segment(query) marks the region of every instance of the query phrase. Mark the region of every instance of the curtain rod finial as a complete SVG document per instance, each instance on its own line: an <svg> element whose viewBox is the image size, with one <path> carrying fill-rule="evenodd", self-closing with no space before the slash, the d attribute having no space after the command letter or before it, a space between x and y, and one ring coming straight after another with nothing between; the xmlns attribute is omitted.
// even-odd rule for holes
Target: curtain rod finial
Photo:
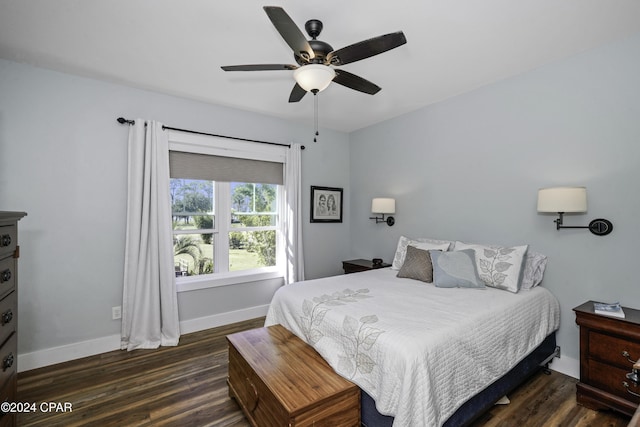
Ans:
<svg viewBox="0 0 640 427"><path fill-rule="evenodd" d="M124 124L126 123L130 125L136 124L134 120L128 120L122 117L118 117L120 118L117 118L117 122L121 124Z"/></svg>

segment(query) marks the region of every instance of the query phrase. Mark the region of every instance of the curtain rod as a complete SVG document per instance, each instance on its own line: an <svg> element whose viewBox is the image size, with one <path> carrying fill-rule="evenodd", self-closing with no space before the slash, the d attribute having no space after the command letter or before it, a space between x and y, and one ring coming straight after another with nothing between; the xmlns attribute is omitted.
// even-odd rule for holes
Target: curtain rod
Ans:
<svg viewBox="0 0 640 427"><path fill-rule="evenodd" d="M163 130L172 130L195 134L210 136L219 137L236 140L266 144L280 146L284 146L289 148L292 146L289 144L285 144L273 142L264 141L248 139L237 137L228 136L209 133L184 129L165 126L163 125ZM122 117L117 118L117 122L121 124L127 124L131 125L135 124L135 120L126 119ZM301 148L303 151L306 147L302 144Z"/></svg>

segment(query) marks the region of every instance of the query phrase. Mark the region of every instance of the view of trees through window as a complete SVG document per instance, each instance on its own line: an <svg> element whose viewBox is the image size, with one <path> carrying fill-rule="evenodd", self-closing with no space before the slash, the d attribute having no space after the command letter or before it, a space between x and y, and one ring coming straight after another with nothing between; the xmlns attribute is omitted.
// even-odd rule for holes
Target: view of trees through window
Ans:
<svg viewBox="0 0 640 427"><path fill-rule="evenodd" d="M233 182L229 183L172 178L170 184L174 241L174 260L176 276L187 276L209 274L216 272L247 270L276 265L277 195L277 185ZM229 212L220 212L216 206L216 196L221 206L229 206Z"/></svg>

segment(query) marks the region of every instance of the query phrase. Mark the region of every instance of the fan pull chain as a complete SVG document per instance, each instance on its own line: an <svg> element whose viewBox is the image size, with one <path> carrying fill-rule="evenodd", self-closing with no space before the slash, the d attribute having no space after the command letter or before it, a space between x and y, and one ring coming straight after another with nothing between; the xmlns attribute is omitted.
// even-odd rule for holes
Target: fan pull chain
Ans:
<svg viewBox="0 0 640 427"><path fill-rule="evenodd" d="M318 128L318 91L316 90L317 91L312 91L314 95L314 142L317 142L317 136L319 135Z"/></svg>

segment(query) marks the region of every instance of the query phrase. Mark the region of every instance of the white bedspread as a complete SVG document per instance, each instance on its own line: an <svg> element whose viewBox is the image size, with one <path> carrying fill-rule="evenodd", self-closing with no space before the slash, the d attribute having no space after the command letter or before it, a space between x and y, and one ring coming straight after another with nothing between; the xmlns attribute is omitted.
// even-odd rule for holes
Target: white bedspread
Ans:
<svg viewBox="0 0 640 427"><path fill-rule="evenodd" d="M388 268L307 281L282 287L275 294L267 315L266 325L281 324L315 348L338 373L355 383L375 399L378 412L395 417L394 426L440 426L467 400L510 370L559 326L559 304L553 295L541 286L515 294L491 288L483 290L454 288L446 289L414 280L395 278L397 272Z"/></svg>

